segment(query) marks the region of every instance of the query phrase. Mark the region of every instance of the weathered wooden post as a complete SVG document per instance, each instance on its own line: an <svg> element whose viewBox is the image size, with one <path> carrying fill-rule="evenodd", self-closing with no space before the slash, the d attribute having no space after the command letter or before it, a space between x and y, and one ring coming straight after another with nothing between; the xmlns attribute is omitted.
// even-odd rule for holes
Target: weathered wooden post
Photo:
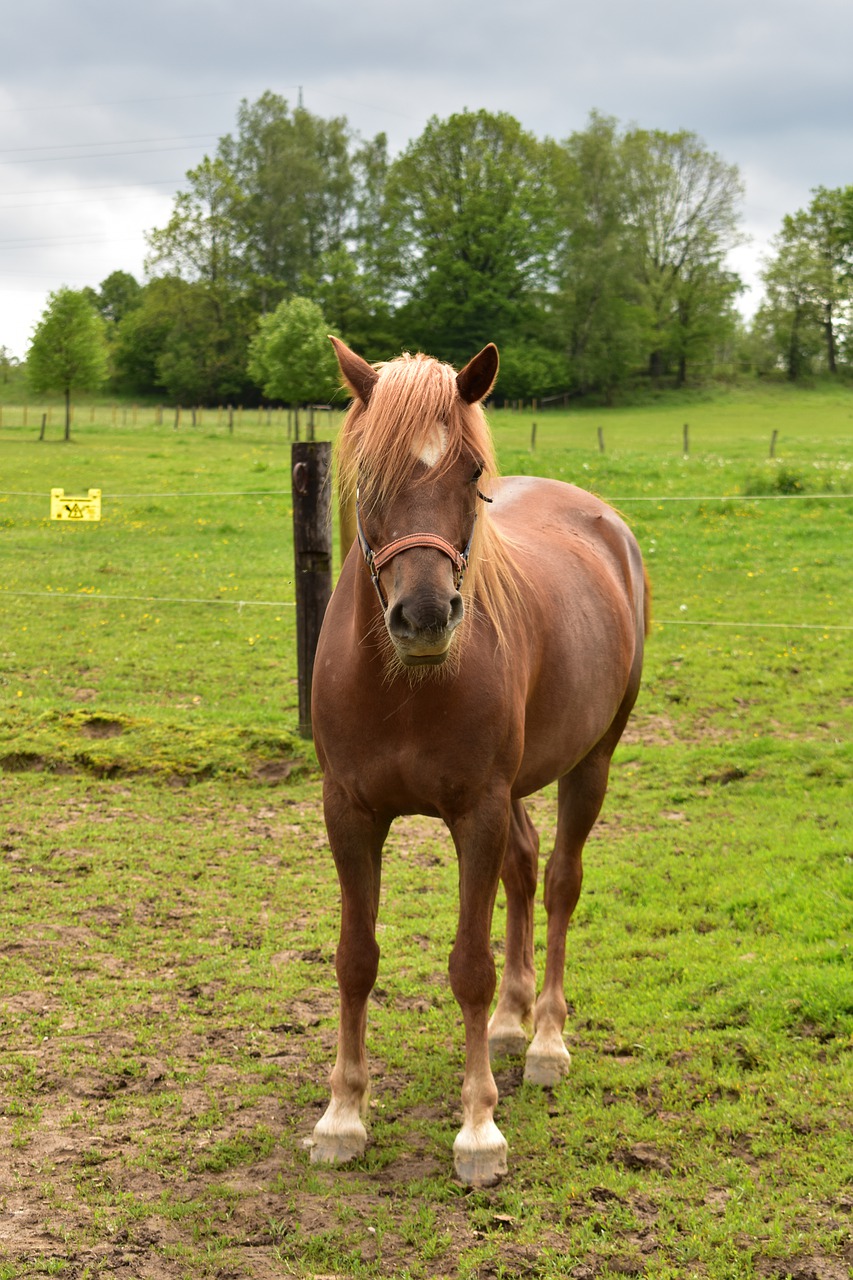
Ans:
<svg viewBox="0 0 853 1280"><path fill-rule="evenodd" d="M535 421L533 421L531 429L531 436L530 451L533 452L535 451L536 443L537 425Z"/></svg>
<svg viewBox="0 0 853 1280"><path fill-rule="evenodd" d="M331 476L331 444L327 441L293 442L291 450L298 680L299 712L299 734L307 739L312 736L311 711L311 691L315 653L321 625L332 591Z"/></svg>
<svg viewBox="0 0 853 1280"><path fill-rule="evenodd" d="M776 443L778 438L778 429L774 428L772 432L769 451L769 456L771 459L775 458Z"/></svg>
<svg viewBox="0 0 853 1280"><path fill-rule="evenodd" d="M603 429L600 425L597 429L598 441L599 452L603 454L605 451L605 446Z"/></svg>
<svg viewBox="0 0 853 1280"><path fill-rule="evenodd" d="M683 455L685 458L689 456L689 424L686 422L683 426Z"/></svg>

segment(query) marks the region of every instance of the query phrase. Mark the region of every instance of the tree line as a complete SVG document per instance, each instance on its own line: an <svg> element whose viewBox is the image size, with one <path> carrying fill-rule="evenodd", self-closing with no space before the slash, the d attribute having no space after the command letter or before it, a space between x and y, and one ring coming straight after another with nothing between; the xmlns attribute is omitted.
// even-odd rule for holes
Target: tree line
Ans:
<svg viewBox="0 0 853 1280"><path fill-rule="evenodd" d="M765 300L748 332L735 307L744 284L726 265L728 252L743 241L740 208L744 189L739 173L692 133L627 128L598 112L564 142L537 138L509 114L472 110L429 121L422 134L392 159L383 133L365 142L340 118L324 119L269 92L239 107L235 129L187 175L166 225L149 232L145 283L120 270L81 296L99 321L109 360L97 366L119 393L164 395L180 403L250 402L262 395L295 401L325 398L334 382L335 368L316 344L317 331L335 332L371 359L419 348L458 365L491 340L502 350L498 394L508 399L595 394L609 400L641 379L674 386L738 367L766 372L782 367L793 379L824 369L833 374L853 363L853 188L816 192L809 209L787 217L764 269ZM44 390L46 373L39 355L39 328L28 361Z"/></svg>

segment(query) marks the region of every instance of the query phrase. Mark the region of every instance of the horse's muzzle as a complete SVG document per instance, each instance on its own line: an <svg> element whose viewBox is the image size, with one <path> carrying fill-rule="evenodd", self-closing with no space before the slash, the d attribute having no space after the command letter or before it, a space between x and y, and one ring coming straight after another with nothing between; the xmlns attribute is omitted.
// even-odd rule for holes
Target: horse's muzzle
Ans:
<svg viewBox="0 0 853 1280"><path fill-rule="evenodd" d="M405 665L439 665L445 661L449 652L456 627L461 623L464 613L462 596L456 591L446 603L433 600L403 600L390 605L385 616L386 627L400 661Z"/></svg>

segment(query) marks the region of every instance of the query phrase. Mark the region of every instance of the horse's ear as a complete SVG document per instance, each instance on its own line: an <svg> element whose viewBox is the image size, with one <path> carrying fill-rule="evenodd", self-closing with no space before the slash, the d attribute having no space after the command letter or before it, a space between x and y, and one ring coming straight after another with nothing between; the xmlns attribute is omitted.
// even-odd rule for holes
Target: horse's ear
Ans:
<svg viewBox="0 0 853 1280"><path fill-rule="evenodd" d="M338 338L329 334L329 339L333 345L344 380L361 401L366 406L378 377L377 371L361 357L352 351Z"/></svg>
<svg viewBox="0 0 853 1280"><path fill-rule="evenodd" d="M491 342L459 372L456 379L459 394L466 403L472 404L483 399L491 391L498 373L499 359L497 347Z"/></svg>

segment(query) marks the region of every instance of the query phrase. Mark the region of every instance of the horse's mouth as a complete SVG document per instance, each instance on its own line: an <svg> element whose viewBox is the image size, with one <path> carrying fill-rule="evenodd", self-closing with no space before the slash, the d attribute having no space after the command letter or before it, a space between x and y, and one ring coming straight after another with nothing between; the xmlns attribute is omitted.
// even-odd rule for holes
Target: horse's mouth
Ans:
<svg viewBox="0 0 853 1280"><path fill-rule="evenodd" d="M403 641L391 639L393 646L399 660L402 664L409 667L424 666L439 666L447 660L451 650L452 634L446 634L429 641L425 639L419 641L415 640Z"/></svg>
<svg viewBox="0 0 853 1280"><path fill-rule="evenodd" d="M406 666L435 666L443 664L446 660L449 654L449 647L440 653L426 654L421 654L405 653L397 650L401 662Z"/></svg>

